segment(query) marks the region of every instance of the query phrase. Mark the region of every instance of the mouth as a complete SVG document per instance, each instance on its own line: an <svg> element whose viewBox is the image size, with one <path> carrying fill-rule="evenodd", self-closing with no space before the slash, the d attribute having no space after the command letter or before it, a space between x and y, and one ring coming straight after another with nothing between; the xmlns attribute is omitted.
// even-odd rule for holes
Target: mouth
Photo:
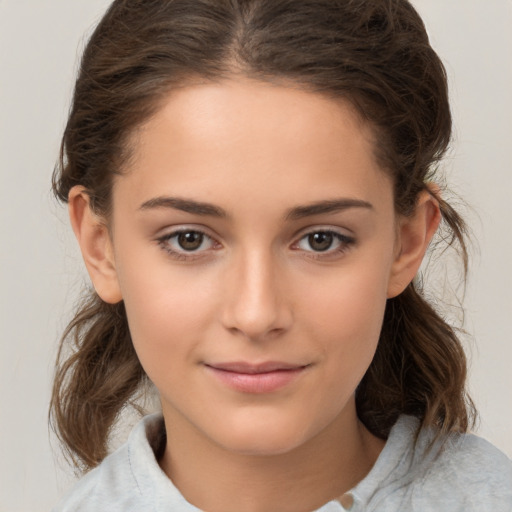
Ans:
<svg viewBox="0 0 512 512"><path fill-rule="evenodd" d="M310 365L301 365L282 362L271 361L257 364L243 362L229 362L205 364L206 368L212 376L221 383L238 392L258 394L275 392L289 385L300 377Z"/></svg>

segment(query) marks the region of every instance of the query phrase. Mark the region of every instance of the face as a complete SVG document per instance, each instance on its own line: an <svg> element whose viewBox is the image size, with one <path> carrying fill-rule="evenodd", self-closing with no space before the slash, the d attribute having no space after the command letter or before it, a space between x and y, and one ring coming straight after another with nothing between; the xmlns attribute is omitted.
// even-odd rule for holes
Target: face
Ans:
<svg viewBox="0 0 512 512"><path fill-rule="evenodd" d="M167 424L195 434L229 451L253 454L281 454L305 443L335 424L355 420L354 392L371 361L377 345L396 254L396 229L391 180L378 166L373 155L371 133L349 106L300 89L243 81L189 86L171 94L156 115L139 130L133 141L134 155L130 168L115 180L113 193L112 248L116 278L126 309L134 345L143 367L159 391Z"/></svg>

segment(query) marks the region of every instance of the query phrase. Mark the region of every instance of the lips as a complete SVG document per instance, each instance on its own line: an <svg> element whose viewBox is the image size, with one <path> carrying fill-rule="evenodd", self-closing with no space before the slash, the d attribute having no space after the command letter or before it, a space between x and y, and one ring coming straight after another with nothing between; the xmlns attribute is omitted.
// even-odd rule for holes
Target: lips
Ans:
<svg viewBox="0 0 512 512"><path fill-rule="evenodd" d="M262 363L255 364L244 362L224 362L220 363L206 364L205 367L214 378L226 386L239 392L248 393L271 393L288 386L304 373L308 365L300 365L283 362L270 361Z"/></svg>
<svg viewBox="0 0 512 512"><path fill-rule="evenodd" d="M254 364L243 362L235 362L217 363L206 365L215 369L246 374L256 374L267 373L276 371L295 370L300 368L304 368L305 365L299 365L282 362L275 362L271 361L258 364Z"/></svg>

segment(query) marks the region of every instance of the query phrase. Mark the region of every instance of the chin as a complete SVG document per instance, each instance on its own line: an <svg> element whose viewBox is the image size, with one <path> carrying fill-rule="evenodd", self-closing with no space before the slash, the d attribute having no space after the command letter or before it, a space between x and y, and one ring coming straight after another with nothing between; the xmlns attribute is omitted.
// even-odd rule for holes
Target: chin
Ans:
<svg viewBox="0 0 512 512"><path fill-rule="evenodd" d="M225 426L220 432L211 433L212 439L225 450L242 455L259 456L266 456L281 455L292 451L305 443L309 438L302 422L293 421L280 421L275 417L266 419L260 417L256 420L240 422ZM303 427L297 429L297 424Z"/></svg>
<svg viewBox="0 0 512 512"><path fill-rule="evenodd" d="M300 440L293 442L288 436L262 435L261 432L258 439L248 436L241 438L237 435L235 439L231 438L225 445L221 446L228 451L241 455L267 457L281 455L291 452L302 444Z"/></svg>

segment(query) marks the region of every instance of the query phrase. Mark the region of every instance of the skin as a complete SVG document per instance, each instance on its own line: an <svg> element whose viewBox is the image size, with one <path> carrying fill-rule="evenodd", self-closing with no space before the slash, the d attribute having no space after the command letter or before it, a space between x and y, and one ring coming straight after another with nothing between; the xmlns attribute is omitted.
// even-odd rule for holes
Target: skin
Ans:
<svg viewBox="0 0 512 512"><path fill-rule="evenodd" d="M375 353L387 298L400 294L414 276L440 219L438 204L428 192L420 196L415 214L404 219L394 212L392 181L374 159L371 128L363 123L349 105L297 88L238 79L188 86L170 94L159 111L132 138L134 157L124 174L114 180L112 218L108 222L93 215L84 189L76 186L69 195L71 221L96 290L107 303L124 300L135 349L144 368L159 391L169 440L160 464L189 502L208 512L309 511L343 494L369 473L384 444L368 432L356 416L354 393ZM298 376L274 391L260 393L240 391L222 382L209 366L232 361L258 364L275 360L299 367ZM187 251L179 244L176 229L206 233L197 249ZM211 204L224 212L220 217L207 211L182 211L183 206L170 197ZM303 211L298 207L343 199L344 205L331 211ZM329 247L316 243L313 233Z"/></svg>

